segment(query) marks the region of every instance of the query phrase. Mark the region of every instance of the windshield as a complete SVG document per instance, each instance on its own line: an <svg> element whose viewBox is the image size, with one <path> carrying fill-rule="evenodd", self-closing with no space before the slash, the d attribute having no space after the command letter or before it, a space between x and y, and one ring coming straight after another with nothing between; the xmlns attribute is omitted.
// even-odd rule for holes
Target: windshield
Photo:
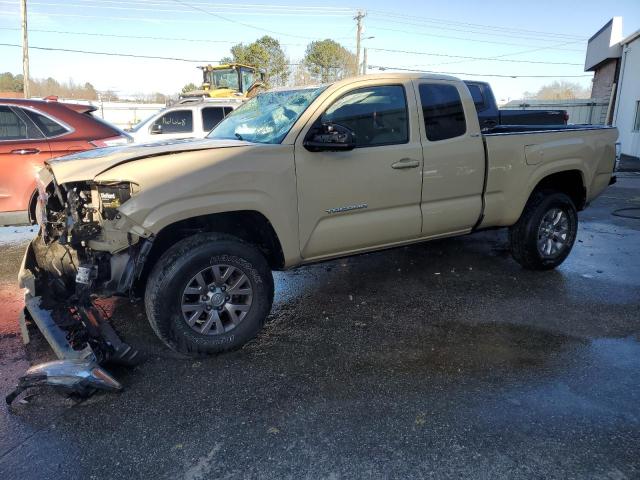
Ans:
<svg viewBox="0 0 640 480"><path fill-rule="evenodd" d="M211 90L223 88L227 88L235 90L239 90L238 75L237 71L234 69L224 69L222 70L214 70L205 72L205 81L209 83Z"/></svg>
<svg viewBox="0 0 640 480"><path fill-rule="evenodd" d="M312 88L264 92L249 100L231 113L209 133L208 138L217 139L237 139L257 143L280 143L300 116L313 101L327 86Z"/></svg>

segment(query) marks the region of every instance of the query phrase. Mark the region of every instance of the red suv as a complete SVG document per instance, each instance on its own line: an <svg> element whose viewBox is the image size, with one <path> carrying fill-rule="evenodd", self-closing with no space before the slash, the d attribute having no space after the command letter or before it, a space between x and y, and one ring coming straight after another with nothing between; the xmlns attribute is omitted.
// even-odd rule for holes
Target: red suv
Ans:
<svg viewBox="0 0 640 480"><path fill-rule="evenodd" d="M122 131L98 118L90 114L98 108L90 105L62 103L52 98L41 100L0 99L0 225L13 225L34 223L36 198L35 175L47 159L95 148L131 143L131 137Z"/></svg>

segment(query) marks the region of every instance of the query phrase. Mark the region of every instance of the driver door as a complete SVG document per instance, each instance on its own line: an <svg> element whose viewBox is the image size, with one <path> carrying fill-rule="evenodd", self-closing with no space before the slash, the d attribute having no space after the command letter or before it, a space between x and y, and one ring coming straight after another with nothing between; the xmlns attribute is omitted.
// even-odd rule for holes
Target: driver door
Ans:
<svg viewBox="0 0 640 480"><path fill-rule="evenodd" d="M414 91L410 82L376 80L343 87L330 96L296 139L295 156L298 196L300 248L303 259L317 259L394 244L418 237L421 231L421 214L420 207L421 191L422 149L418 129L418 109ZM335 123L348 128L355 133L356 148L349 151L308 151L303 144L308 131L323 123Z"/></svg>

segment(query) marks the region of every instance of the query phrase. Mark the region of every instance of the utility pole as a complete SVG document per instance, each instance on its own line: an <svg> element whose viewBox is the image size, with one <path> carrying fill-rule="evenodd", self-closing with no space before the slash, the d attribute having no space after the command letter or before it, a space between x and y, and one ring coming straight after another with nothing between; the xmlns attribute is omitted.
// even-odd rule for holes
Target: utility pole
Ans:
<svg viewBox="0 0 640 480"><path fill-rule="evenodd" d="M362 25L362 20L366 15L366 13L360 10L359 10L357 14L354 18L357 22L356 45L356 73L360 73L360 53L361 47Z"/></svg>
<svg viewBox="0 0 640 480"><path fill-rule="evenodd" d="M362 71L362 75L366 75L367 73L367 50L366 46L363 50L363 58Z"/></svg>
<svg viewBox="0 0 640 480"><path fill-rule="evenodd" d="M26 0L21 0L22 33L23 39L22 43L23 55L23 94L25 99L30 98L29 64L28 38L27 21L27 9Z"/></svg>

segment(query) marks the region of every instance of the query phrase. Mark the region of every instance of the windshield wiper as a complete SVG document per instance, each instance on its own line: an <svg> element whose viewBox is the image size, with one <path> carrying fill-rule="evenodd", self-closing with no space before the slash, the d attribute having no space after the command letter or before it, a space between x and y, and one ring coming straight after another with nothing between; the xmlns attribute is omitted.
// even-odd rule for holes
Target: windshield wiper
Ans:
<svg viewBox="0 0 640 480"><path fill-rule="evenodd" d="M242 141L244 140L241 134L240 134L236 132L237 133L234 133L235 136L238 140Z"/></svg>

